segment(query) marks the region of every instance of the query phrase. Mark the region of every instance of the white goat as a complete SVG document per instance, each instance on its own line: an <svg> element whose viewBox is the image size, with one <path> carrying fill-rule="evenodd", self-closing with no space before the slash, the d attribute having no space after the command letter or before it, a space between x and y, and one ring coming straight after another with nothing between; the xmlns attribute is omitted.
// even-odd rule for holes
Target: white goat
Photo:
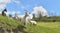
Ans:
<svg viewBox="0 0 60 33"><path fill-rule="evenodd" d="M28 13L26 14L22 17L18 17L22 20L21 21L23 25L25 23L27 26L27 23L32 23L30 24L36 25L38 23L35 21L30 20L33 18L33 15Z"/></svg>
<svg viewBox="0 0 60 33"><path fill-rule="evenodd" d="M26 17L26 21L27 23L31 23L32 25L36 25L38 23L35 21L30 20L34 17L32 15L28 15L30 16Z"/></svg>

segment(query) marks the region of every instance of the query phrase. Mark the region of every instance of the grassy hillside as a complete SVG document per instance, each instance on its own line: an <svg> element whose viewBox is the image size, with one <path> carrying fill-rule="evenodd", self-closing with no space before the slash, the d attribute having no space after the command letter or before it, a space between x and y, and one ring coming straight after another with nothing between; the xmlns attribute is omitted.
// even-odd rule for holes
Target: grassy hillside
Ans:
<svg viewBox="0 0 60 33"><path fill-rule="evenodd" d="M4 27L2 28L11 29L16 29L20 24L20 22L18 21L16 21L5 16L1 16L0 14L0 26Z"/></svg>
<svg viewBox="0 0 60 33"><path fill-rule="evenodd" d="M28 24L26 29L25 30L26 32L31 33L60 33L60 22L38 22L36 26L29 24ZM7 17L3 16L0 16L0 26L4 27L2 28L11 29L16 29L18 26L21 27L20 25L22 24L18 21L16 21Z"/></svg>
<svg viewBox="0 0 60 33"><path fill-rule="evenodd" d="M58 22L52 23L54 22L49 23L47 22L43 23L45 22L41 22L36 25L37 26L29 25L27 26L27 30L26 31L30 33L60 33L60 23Z"/></svg>

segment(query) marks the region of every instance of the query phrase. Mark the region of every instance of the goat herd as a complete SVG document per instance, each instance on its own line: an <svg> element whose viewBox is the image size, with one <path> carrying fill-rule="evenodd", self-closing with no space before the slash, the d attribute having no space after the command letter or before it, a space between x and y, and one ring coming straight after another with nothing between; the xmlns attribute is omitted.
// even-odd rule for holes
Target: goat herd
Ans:
<svg viewBox="0 0 60 33"><path fill-rule="evenodd" d="M31 14L27 11L23 17L17 17L21 19L22 25L28 25L26 24L31 23L32 25L36 25L38 23L36 21L30 20L33 18L32 14ZM6 16L6 14L7 10L5 8L2 12L2 15L5 16ZM32 17L31 18L31 16L32 16Z"/></svg>

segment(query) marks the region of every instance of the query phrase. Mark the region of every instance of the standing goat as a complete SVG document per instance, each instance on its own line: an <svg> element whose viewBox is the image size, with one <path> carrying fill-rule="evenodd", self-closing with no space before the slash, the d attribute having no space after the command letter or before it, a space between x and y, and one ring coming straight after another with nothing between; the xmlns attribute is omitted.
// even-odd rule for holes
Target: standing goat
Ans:
<svg viewBox="0 0 60 33"><path fill-rule="evenodd" d="M6 16L6 14L7 10L5 8L2 12L2 15L5 16Z"/></svg>
<svg viewBox="0 0 60 33"><path fill-rule="evenodd" d="M30 14L30 15L26 17L26 22L33 24L31 25L36 25L38 23L35 21L30 20L33 18L32 14Z"/></svg>
<svg viewBox="0 0 60 33"><path fill-rule="evenodd" d="M26 12L24 16L22 18L21 16L21 21L23 26L26 27L27 24L26 19L28 15L29 17L29 12Z"/></svg>

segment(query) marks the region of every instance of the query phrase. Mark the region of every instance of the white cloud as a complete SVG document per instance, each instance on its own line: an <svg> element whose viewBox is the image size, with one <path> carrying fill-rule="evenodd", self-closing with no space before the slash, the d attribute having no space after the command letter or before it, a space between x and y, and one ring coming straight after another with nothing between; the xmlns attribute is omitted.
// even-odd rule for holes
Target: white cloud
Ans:
<svg viewBox="0 0 60 33"><path fill-rule="evenodd" d="M9 11L6 13L7 15L10 14L14 15L15 13L20 14L22 12L18 11L16 12L14 11Z"/></svg>
<svg viewBox="0 0 60 33"><path fill-rule="evenodd" d="M20 1L18 0L11 0L14 2L19 5L20 5Z"/></svg>
<svg viewBox="0 0 60 33"><path fill-rule="evenodd" d="M11 0L0 0L0 9L4 9L6 6L6 4L11 2Z"/></svg>
<svg viewBox="0 0 60 33"><path fill-rule="evenodd" d="M8 3L15 2L16 4L20 4L19 0L0 0L0 10L6 8L6 4Z"/></svg>
<svg viewBox="0 0 60 33"><path fill-rule="evenodd" d="M34 7L34 11L31 13L35 13L35 14L39 12L43 15L41 16L46 16L47 15L48 17L48 12L46 10L43 6L36 6L38 7Z"/></svg>
<svg viewBox="0 0 60 33"><path fill-rule="evenodd" d="M12 16L16 16L15 15L16 12L18 16L21 12L20 11L14 12L16 11L9 11L6 13L8 17L10 13Z"/></svg>
<svg viewBox="0 0 60 33"><path fill-rule="evenodd" d="M12 1L16 3L16 4L20 4L20 1L18 0L0 0L0 8L4 9L5 8L7 3L11 3Z"/></svg>
<svg viewBox="0 0 60 33"><path fill-rule="evenodd" d="M20 1L18 0L0 0L0 4L6 4L12 2L12 1L18 4L20 4Z"/></svg>
<svg viewBox="0 0 60 33"><path fill-rule="evenodd" d="M10 0L0 0L0 3L5 3L3 4L7 3L10 3L12 1Z"/></svg>
<svg viewBox="0 0 60 33"><path fill-rule="evenodd" d="M4 4L0 4L0 9L4 9L6 5Z"/></svg>

